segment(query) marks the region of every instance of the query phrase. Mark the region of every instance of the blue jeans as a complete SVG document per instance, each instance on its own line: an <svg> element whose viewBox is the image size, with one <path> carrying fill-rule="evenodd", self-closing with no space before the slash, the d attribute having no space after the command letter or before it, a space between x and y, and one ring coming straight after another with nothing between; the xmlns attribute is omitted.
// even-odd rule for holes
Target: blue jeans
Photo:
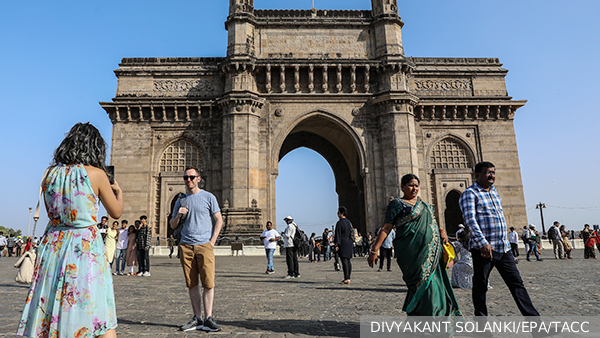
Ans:
<svg viewBox="0 0 600 338"><path fill-rule="evenodd" d="M324 254L324 261L327 261L331 259L331 246L327 245L329 246L325 246L326 250L326 252Z"/></svg>
<svg viewBox="0 0 600 338"><path fill-rule="evenodd" d="M115 257L115 266L116 272L118 272L123 273L125 268L126 262L126 256L127 250L126 248L124 249L117 249ZM119 261L121 261L121 264L119 264Z"/></svg>
<svg viewBox="0 0 600 338"><path fill-rule="evenodd" d="M273 263L273 257L275 250L276 249L273 249L265 248L267 259L268 264L267 266L267 270L274 270Z"/></svg>

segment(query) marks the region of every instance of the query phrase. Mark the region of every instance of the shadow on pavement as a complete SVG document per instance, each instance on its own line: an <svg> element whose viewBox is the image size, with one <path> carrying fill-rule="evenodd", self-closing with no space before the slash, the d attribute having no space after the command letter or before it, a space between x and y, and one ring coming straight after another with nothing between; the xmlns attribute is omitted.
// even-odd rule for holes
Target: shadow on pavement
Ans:
<svg viewBox="0 0 600 338"><path fill-rule="evenodd" d="M0 284L0 287L11 287L22 288L29 289L30 287L30 285L18 284L15 282L15 284Z"/></svg>
<svg viewBox="0 0 600 338"><path fill-rule="evenodd" d="M329 290L341 290L345 289L351 291L358 291L375 292L396 293L405 293L409 290L405 288L397 289L390 289L374 288L376 287L370 288L361 288L346 286L334 286L330 287L318 287L314 289Z"/></svg>
<svg viewBox="0 0 600 338"><path fill-rule="evenodd" d="M296 320L284 320L270 319L266 320L251 319L247 320L233 321L220 320L219 325L234 326L250 330L263 331L270 331L276 333L281 333L304 334L314 336L343 337L359 337L360 333L360 323L347 323L332 321Z"/></svg>
<svg viewBox="0 0 600 338"><path fill-rule="evenodd" d="M155 326L170 327L178 329L180 328L180 325L167 324L163 323L156 323L148 322L144 321L144 322L128 320L126 319L122 319L118 318L117 320L118 324L129 325L134 325L151 326Z"/></svg>

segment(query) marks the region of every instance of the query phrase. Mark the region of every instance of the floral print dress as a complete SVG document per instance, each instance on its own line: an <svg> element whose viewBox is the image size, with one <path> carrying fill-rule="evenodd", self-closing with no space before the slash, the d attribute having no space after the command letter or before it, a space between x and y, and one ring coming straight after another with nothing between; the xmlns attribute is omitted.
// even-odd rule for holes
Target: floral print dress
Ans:
<svg viewBox="0 0 600 338"><path fill-rule="evenodd" d="M103 334L117 326L112 277L110 271L101 235L96 228L99 197L95 195L83 164L75 165L58 165L50 170L42 188L50 221L38 249L38 254L33 278L16 334L32 337L93 337Z"/></svg>

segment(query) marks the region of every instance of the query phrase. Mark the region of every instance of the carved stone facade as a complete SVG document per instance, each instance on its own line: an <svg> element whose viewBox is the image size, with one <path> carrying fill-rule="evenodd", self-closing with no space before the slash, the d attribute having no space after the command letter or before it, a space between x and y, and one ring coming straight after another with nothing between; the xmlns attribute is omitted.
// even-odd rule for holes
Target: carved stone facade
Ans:
<svg viewBox="0 0 600 338"><path fill-rule="evenodd" d="M372 10L354 11L332 10L254 10L253 0L230 0L230 11L225 25L229 33L226 58L124 58L115 73L118 79L117 93L112 102L100 102L113 123L111 160L126 197L125 219L148 213L155 236L165 238L169 234L168 219L176 195L185 190L181 175L186 165L198 165L202 171L203 187L217 196L226 217L225 237L257 237L267 220L275 220L275 185L279 159L300 146L319 152L332 166L340 205L348 206L349 217L361 231L375 231L381 224L389 198L400 196L400 177L409 172L421 177L421 198L435 204L439 223L452 233L461 220L456 211L458 195L471 183L474 164L483 159L495 163L498 172L497 187L504 200L504 209L508 223L517 227L527 223L513 122L516 110L526 103L508 97L504 79L507 72L496 58L431 58L405 57L396 0L372 0Z"/></svg>

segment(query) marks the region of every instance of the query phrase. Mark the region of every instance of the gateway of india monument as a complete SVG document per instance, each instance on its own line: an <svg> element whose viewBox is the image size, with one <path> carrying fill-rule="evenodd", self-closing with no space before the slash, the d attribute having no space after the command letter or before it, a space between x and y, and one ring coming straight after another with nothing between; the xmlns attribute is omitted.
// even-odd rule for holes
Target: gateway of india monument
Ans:
<svg viewBox="0 0 600 338"><path fill-rule="evenodd" d="M123 217L131 219L147 214L154 237L167 238L171 233L168 222L177 194L186 191L182 176L186 166L198 166L203 178L202 187L215 194L221 206L225 221L222 244L234 239L258 238L268 220L276 221L276 181L279 161L288 153L300 147L312 149L324 157L333 170L339 202L350 210L348 217L360 232L376 231L382 224L390 197L401 197L400 177L411 172L421 177L421 198L434 204L440 226L453 235L462 219L458 203L461 192L473 182L473 167L479 160L494 162L499 174L496 185L502 197L507 224L518 228L526 224L526 213L513 120L516 112L527 101L511 99L505 85L506 70L497 58L406 57L404 51L401 31L404 24L399 15L396 0L371 0L372 10L256 10L253 0L230 0L225 27L228 32L226 57L206 57L124 58L115 72L118 80L116 96L111 102L100 102L113 123L111 161L126 198Z"/></svg>

